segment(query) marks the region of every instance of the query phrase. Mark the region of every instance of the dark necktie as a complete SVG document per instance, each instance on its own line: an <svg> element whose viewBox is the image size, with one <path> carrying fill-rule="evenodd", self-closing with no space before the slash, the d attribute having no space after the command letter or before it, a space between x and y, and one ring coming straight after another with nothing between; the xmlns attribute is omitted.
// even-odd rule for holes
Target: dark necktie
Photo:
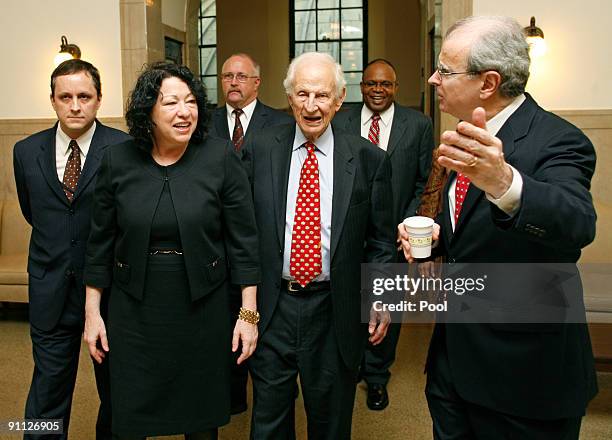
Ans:
<svg viewBox="0 0 612 440"><path fill-rule="evenodd" d="M240 150L244 140L244 131L241 122L240 117L243 113L243 109L233 109L233 113L235 117L235 122L233 134L232 139L236 151Z"/></svg>
<svg viewBox="0 0 612 440"><path fill-rule="evenodd" d="M381 118L378 113L374 113L371 118L371 124L369 129L368 138L370 142L377 146L379 146L380 129L379 122Z"/></svg>
<svg viewBox="0 0 612 440"><path fill-rule="evenodd" d="M315 153L315 145L309 141L305 143L308 154L300 173L299 187L296 202L291 244L290 267L290 275L303 287L305 286L320 274L322 269L321 240L320 192L318 163Z"/></svg>
<svg viewBox="0 0 612 440"><path fill-rule="evenodd" d="M465 197L469 188L470 183L470 179L464 175L458 172L457 176L455 190L455 213L454 217L455 221L455 227L456 227Z"/></svg>
<svg viewBox="0 0 612 440"><path fill-rule="evenodd" d="M62 182L64 191L69 201L72 202L81 172L81 167L80 148L75 140L71 140L69 144L71 151L67 161Z"/></svg>

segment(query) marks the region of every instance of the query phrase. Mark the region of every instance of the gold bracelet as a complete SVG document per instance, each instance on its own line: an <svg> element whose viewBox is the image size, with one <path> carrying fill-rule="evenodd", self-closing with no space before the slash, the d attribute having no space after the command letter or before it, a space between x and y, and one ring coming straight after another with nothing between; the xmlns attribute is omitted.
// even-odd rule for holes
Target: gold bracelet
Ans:
<svg viewBox="0 0 612 440"><path fill-rule="evenodd" d="M251 324L256 325L257 325L260 319L260 314L256 311L251 310L247 309L241 307L239 311L238 318L239 319Z"/></svg>

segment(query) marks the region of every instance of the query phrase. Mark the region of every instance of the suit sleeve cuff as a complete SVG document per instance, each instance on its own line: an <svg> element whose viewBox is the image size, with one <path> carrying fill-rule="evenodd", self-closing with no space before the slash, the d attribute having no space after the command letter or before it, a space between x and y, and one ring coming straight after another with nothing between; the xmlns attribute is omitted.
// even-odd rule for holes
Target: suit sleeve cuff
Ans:
<svg viewBox="0 0 612 440"><path fill-rule="evenodd" d="M523 179L519 172L509 164L513 174L512 183L508 189L501 197L496 199L486 192L486 198L492 203L509 216L512 217L517 213L521 205L521 199L523 184Z"/></svg>

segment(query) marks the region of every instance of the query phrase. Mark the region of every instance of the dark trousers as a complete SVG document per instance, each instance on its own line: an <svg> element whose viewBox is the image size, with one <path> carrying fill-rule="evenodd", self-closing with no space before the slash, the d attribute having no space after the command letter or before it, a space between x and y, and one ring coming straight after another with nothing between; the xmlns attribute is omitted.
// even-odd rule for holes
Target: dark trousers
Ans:
<svg viewBox="0 0 612 440"><path fill-rule="evenodd" d="M401 327L401 323L394 323L389 326L387 334L381 343L377 345L367 344L362 364L362 376L367 384L387 385L391 374L389 370L395 359L396 353L396 349L399 338Z"/></svg>
<svg viewBox="0 0 612 440"><path fill-rule="evenodd" d="M352 415L355 392L355 374L346 367L340 355L333 326L332 305L329 291L323 291L297 296L281 291L276 309L268 327L259 339L258 347L250 361L251 372L254 388L254 403L251 427L251 438L258 440L283 440L293 438L286 421L294 404L296 379L299 375L306 412L308 439L313 440L350 440Z"/></svg>
<svg viewBox="0 0 612 440"><path fill-rule="evenodd" d="M437 325L435 329L429 356L426 395L433 423L433 439L438 440L516 440L578 440L581 422L581 417L552 420L539 420L520 417L498 412L493 409L474 404L466 401L459 396L455 389L448 359L443 326Z"/></svg>
<svg viewBox="0 0 612 440"><path fill-rule="evenodd" d="M26 403L25 419L63 419L63 434L38 435L28 434L24 435L24 439L67 440L70 418L70 414L80 352L84 318L83 289L73 285L68 295L64 309L58 323L52 330L44 331L30 325L34 363L34 370L31 385ZM112 439L111 430L110 387L109 382L108 361L99 366L94 362L95 377L101 402L96 423L96 440L108 440Z"/></svg>

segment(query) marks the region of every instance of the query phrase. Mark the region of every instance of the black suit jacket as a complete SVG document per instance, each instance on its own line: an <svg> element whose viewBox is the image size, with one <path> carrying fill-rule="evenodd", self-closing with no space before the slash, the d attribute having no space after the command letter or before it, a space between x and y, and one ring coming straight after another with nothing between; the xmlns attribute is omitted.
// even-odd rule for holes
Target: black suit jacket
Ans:
<svg viewBox="0 0 612 440"><path fill-rule="evenodd" d="M390 263L395 256L394 230L391 217L392 201L390 186L390 166L385 154L364 139L334 129L332 218L330 275L335 333L343 360L349 368L356 370L362 356L367 334L367 327L361 323L360 264L364 262ZM261 316L260 330L263 335L274 312L280 294L283 261L287 189L293 141L297 124L289 124L257 132L246 145L244 159L251 174L257 224L260 236L260 250L262 265L262 281L258 295L258 305Z"/></svg>
<svg viewBox="0 0 612 440"><path fill-rule="evenodd" d="M455 176L453 172L443 192L443 211L438 219L441 229L441 243L450 263L504 263L507 267L507 282L526 287L541 276L536 266L531 272L528 265L512 265L508 263L567 263L574 269L582 248L594 239L596 216L589 191L591 178L595 168L595 152L591 143L580 130L558 117L541 109L528 94L527 99L502 127L497 135L502 140L505 159L520 172L523 182L521 205L517 214L510 218L486 199L485 194L472 184L468 190L454 234L450 223L448 189ZM582 416L588 402L597 392L593 356L587 326L583 324L507 324L501 323L467 325L448 324L446 334L448 357L457 391L464 399L495 410L533 419L552 419ZM584 313L581 287L579 281L573 288ZM530 301L529 297L515 289L508 295L523 295L521 300ZM513 271L520 268L520 274Z"/></svg>
<svg viewBox="0 0 612 440"><path fill-rule="evenodd" d="M432 125L430 119L421 113L394 103L394 113L387 151L391 163L392 173L392 188L394 201L393 216L394 226L406 218L415 215L430 172L432 157L433 145ZM354 106L345 111L338 112L333 121L333 125L354 135L361 136L361 116L362 106Z"/></svg>
<svg viewBox="0 0 612 440"><path fill-rule="evenodd" d="M253 285L259 282L258 240L248 179L241 163L229 141L208 137L200 144L191 143L179 161L167 169L166 178L147 150L131 140L108 149L103 159L95 192L91 232L87 246L85 284L105 288L112 284L137 299L143 298L152 220L165 183L168 182L178 224L192 300L196 300L216 290L228 280L240 285Z"/></svg>
<svg viewBox="0 0 612 440"><path fill-rule="evenodd" d="M28 263L30 322L40 330L49 330L56 325L61 315L70 287L70 278L75 277L77 286L81 286L86 242L90 230L91 210L93 190L101 158L107 146L128 139L128 135L120 131L103 125L97 121L96 129L82 170L72 204L67 200L56 171L55 146L56 126L35 134L17 143L14 148L14 170L17 192L22 212L25 218L32 226ZM84 303L84 290L78 289L82 297L78 299Z"/></svg>
<svg viewBox="0 0 612 440"><path fill-rule="evenodd" d="M245 143L255 131L268 127L280 125L292 122L293 120L291 116L283 111L277 110L264 104L259 100L257 100L253 114L244 137ZM224 105L215 109L212 114L210 130L210 134L225 139L232 139L232 132L230 134L227 119L227 107Z"/></svg>

